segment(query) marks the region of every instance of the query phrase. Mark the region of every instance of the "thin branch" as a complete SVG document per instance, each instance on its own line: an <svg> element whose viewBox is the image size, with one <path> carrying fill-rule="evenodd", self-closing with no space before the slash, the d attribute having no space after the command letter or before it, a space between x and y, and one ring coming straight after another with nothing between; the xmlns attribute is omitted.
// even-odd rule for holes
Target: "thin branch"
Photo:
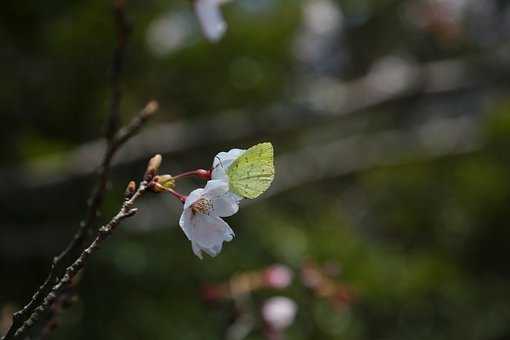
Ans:
<svg viewBox="0 0 510 340"><path fill-rule="evenodd" d="M112 92L111 107L106 129L107 148L100 166L97 185L88 201L88 212L86 218L80 223L80 227L67 247L57 256L53 259L49 274L44 282L32 297L28 304L24 306L22 310L13 314L13 322L4 339L8 339L17 328L16 334L29 325L34 318L38 319L41 313L45 311L44 304L51 305L51 301L47 297L41 302L42 297L48 290L60 273L61 266L66 265L66 260L81 249L96 220L97 215L104 198L111 169L111 163L118 149L127 141L138 132L145 122L157 109L157 102L150 102L139 115L135 117L131 123L119 131L120 121L121 85L121 76L123 68L125 51L129 32L129 26L126 19L125 10L125 0L114 0L114 9L115 25L117 43L113 53L112 72ZM55 286L48 294L56 297ZM62 280L68 276L69 266Z"/></svg>
<svg viewBox="0 0 510 340"><path fill-rule="evenodd" d="M126 46L129 32L129 26L126 19L124 0L114 0L114 16L116 36L116 45L113 52L112 69L112 90L111 107L106 129L107 149L104 155L103 160L98 171L98 182L92 194L87 203L89 207L86 219L82 223L78 232L75 236L73 243L66 249L66 253L79 246L90 231L95 221L105 196L110 173L112 160L116 152L127 139L120 139L118 134L120 125L120 107L122 95L121 86L121 77L124 63Z"/></svg>
<svg viewBox="0 0 510 340"><path fill-rule="evenodd" d="M13 332L22 324L40 302L42 297L54 282L58 275L58 268L67 257L79 249L87 234L91 227L103 198L109 174L111 162L117 150L123 145L142 128L145 123L155 112L158 108L157 102L151 101L145 107L127 126L119 130L111 142L102 162L98 185L89 203L89 212L86 219L80 223L80 227L64 250L58 256L54 257L49 273L43 284L38 289L27 304L19 311L13 314L13 323L3 339L9 339L13 336Z"/></svg>
<svg viewBox="0 0 510 340"><path fill-rule="evenodd" d="M26 334L34 325L48 310L57 299L62 291L71 283L73 279L87 263L92 255L97 251L102 243L110 237L121 221L136 214L138 209L133 206L136 200L142 196L145 191L149 188L149 184L143 180L138 189L131 198L126 200L117 214L105 225L100 228L95 239L79 256L71 265L67 267L63 276L51 289L45 297L40 305L31 313L30 317L21 324L14 333L14 337L6 335L3 339L6 340L14 338L20 338Z"/></svg>
<svg viewBox="0 0 510 340"><path fill-rule="evenodd" d="M112 68L111 72L112 80L112 94L110 114L106 129L106 136L108 140L112 141L120 125L120 106L122 97L121 84L121 77L124 66L125 52L130 28L126 18L125 9L125 0L114 0L114 11L115 27L117 40L113 55Z"/></svg>
<svg viewBox="0 0 510 340"><path fill-rule="evenodd" d="M120 108L121 96L120 81L123 68L125 51L129 29L125 14L125 0L114 0L114 6L115 26L117 43L113 53L112 70L112 93L111 108L106 130L106 137L108 146L98 171L98 182L88 201L88 212L86 218L81 222L78 230L69 244L59 255L54 258L47 278L32 297L29 303L21 310L13 314L13 324L4 338L11 336L13 330L31 314L36 306L40 301L41 297L49 288L58 275L61 264L69 255L79 251L97 217L99 209L102 204L105 195L113 157L118 149L122 145L139 130L145 121L158 106L154 102L150 102L141 113L124 130L118 131L120 123Z"/></svg>
<svg viewBox="0 0 510 340"><path fill-rule="evenodd" d="M81 223L79 230L74 236L73 240L58 258L59 261L74 249L78 247L90 231L100 206L103 200L111 167L112 160L119 148L123 145L140 130L150 116L157 110L158 106L157 102L151 100L145 107L127 126L119 130L110 143L104 157L100 170L99 182L91 201L89 201L89 212L85 221Z"/></svg>
<svg viewBox="0 0 510 340"><path fill-rule="evenodd" d="M77 293L74 289L80 280L80 275L77 275L71 282L68 287L64 289L60 295L50 308L48 315L45 321L45 325L41 327L40 332L39 340L45 340L50 337L52 332L59 326L60 322L60 316L66 309L70 308L77 299Z"/></svg>

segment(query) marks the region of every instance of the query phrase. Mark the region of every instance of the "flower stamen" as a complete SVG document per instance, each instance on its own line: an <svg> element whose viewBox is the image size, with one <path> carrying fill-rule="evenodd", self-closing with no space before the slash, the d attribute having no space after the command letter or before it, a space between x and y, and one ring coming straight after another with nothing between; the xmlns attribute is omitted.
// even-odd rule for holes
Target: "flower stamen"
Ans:
<svg viewBox="0 0 510 340"><path fill-rule="evenodd" d="M204 214L208 214L212 209L213 208L212 203L209 199L202 197L191 205L191 210L193 214L199 213Z"/></svg>

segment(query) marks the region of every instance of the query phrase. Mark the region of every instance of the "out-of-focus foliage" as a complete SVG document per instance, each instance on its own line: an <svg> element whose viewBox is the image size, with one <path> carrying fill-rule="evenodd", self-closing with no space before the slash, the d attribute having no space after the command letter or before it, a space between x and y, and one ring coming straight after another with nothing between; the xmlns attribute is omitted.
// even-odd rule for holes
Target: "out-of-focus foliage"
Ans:
<svg viewBox="0 0 510 340"><path fill-rule="evenodd" d="M409 131L433 118L450 119L462 117L474 120L479 136L470 152L454 152L437 157L409 154L399 164L383 162L333 178L318 171L312 180L241 208L240 212L228 220L236 232L236 240L226 244L218 258L198 260L177 224L178 203L167 197L150 198L167 202L156 210L145 204L130 226L120 228L83 274L79 288L79 300L64 314L59 327L50 335L55 339L224 339L239 310L231 299L205 304L202 287L228 281L231 277L282 262L296 272L291 286L284 289L260 288L247 298L255 321L246 339L264 339L267 333L259 311L265 300L274 295L290 296L298 305L296 320L286 331L287 339L504 339L510 337L510 271L508 267L510 183L510 54L508 50L510 7L505 1L487 0L370 0L234 0L223 7L230 29L218 45L204 41L188 0L127 0L129 16L133 26L123 77L123 119L128 120L148 99L157 98L162 109L151 126L174 121L192 122L226 116L243 117L260 128L258 135L242 136L232 143L204 144L165 156L164 167L168 172L210 166L214 153L270 139L275 146L276 158L306 147L319 147L354 134L367 139L381 131ZM23 171L42 158L59 168L65 155L84 143L101 137L109 108L111 59L114 37L110 2L97 0L32 2L4 0L0 6L0 113L0 172L10 181L14 170L19 188L0 191L0 313L22 306L45 277L52 256L62 249L85 213L85 201L93 183L91 176L35 188L23 187ZM427 72L427 63L454 61L465 65L461 86L413 92L344 117L334 116L335 108L321 101L322 95L345 96L338 84L359 79L375 70L397 64ZM304 286L300 273L308 262L337 268L331 279L347 289L347 298L334 302ZM317 123L273 133L274 121L261 121L262 113L273 107L295 110L317 109ZM115 213L124 183L143 172L143 159L116 168L101 221ZM371 96L400 85L399 74L392 73L352 102L375 101ZM459 130L431 131L420 137L429 145L446 142ZM277 173L275 183L309 165L306 159L289 173ZM447 67L448 74L433 75L443 81L456 71ZM330 161L339 165L353 160L339 157ZM333 114L324 120L324 106ZM226 131L205 131L219 137ZM149 218L163 214L168 219Z"/></svg>

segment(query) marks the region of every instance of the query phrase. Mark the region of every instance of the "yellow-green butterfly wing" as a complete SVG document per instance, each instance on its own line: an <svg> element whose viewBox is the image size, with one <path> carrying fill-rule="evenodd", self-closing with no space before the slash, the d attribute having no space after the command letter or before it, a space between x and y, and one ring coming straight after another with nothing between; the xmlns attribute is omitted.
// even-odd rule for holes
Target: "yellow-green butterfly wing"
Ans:
<svg viewBox="0 0 510 340"><path fill-rule="evenodd" d="M258 144L250 148L233 162L227 170L227 174L229 178L230 190L237 195L247 198L253 199L257 197L267 190L271 184L274 178L274 164L273 157L274 153L272 144L268 142Z"/></svg>

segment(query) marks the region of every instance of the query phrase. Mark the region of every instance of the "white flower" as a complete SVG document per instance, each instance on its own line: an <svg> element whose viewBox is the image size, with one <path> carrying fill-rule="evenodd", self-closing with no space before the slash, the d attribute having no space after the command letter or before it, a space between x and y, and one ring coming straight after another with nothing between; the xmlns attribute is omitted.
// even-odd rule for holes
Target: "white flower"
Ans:
<svg viewBox="0 0 510 340"><path fill-rule="evenodd" d="M223 18L220 7L224 0L195 0L195 10L197 15L203 31L206 37L211 41L215 42L221 39L227 28L227 25Z"/></svg>
<svg viewBox="0 0 510 340"><path fill-rule="evenodd" d="M210 180L206 185L204 189L197 189L191 192L187 198L184 205L184 210L180 219L179 224L187 237L192 243L193 252L200 258L202 258L202 250L211 256L215 256L221 252L223 241L230 241L234 238L234 233L227 223L219 217L227 217L236 213L239 209L238 202L229 195L228 188L228 184L223 181L217 180Z"/></svg>
<svg viewBox="0 0 510 340"><path fill-rule="evenodd" d="M292 300L286 297L273 297L265 302L262 308L262 314L263 318L273 329L281 331L285 329L290 326L293 322L297 311L297 307L296 303Z"/></svg>

